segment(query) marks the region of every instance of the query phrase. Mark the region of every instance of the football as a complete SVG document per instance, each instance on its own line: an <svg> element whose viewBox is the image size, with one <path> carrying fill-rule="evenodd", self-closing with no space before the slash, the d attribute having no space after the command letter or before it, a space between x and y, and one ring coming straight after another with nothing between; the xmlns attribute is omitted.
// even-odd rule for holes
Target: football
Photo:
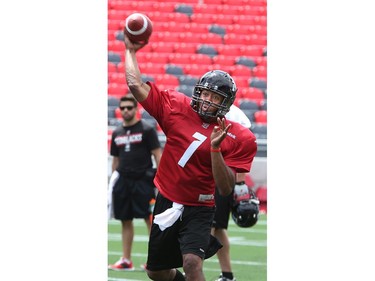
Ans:
<svg viewBox="0 0 375 281"><path fill-rule="evenodd" d="M139 13L133 13L126 18L125 23L124 32L133 43L147 43L152 33L153 25L151 21L146 15Z"/></svg>

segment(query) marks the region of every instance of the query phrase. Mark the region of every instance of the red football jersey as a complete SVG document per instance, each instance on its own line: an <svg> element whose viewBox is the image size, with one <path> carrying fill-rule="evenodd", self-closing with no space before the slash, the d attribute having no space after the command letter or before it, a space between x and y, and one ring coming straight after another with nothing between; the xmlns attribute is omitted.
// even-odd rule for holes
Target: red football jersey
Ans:
<svg viewBox="0 0 375 281"><path fill-rule="evenodd" d="M148 97L141 103L145 110L156 119L166 136L166 142L161 159L154 181L159 191L163 196L176 203L193 206L214 206L214 200L215 184L212 173L210 149L210 138L213 128L217 123L210 124L203 121L198 114L190 106L191 99L183 94L172 90L161 91L151 82L147 82L151 87ZM235 122L231 122L232 126L221 144L221 152L226 164L236 172L249 172L252 162L257 150L256 138L250 130Z"/></svg>

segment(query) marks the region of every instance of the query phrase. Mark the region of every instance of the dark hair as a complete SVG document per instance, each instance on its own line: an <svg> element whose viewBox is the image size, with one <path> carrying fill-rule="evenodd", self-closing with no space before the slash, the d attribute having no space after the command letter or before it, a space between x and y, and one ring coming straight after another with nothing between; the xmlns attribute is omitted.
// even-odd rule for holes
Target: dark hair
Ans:
<svg viewBox="0 0 375 281"><path fill-rule="evenodd" d="M128 94L126 95L121 97L120 99L120 103L124 101L129 101L133 102L135 108L136 107L137 107L138 102L137 101L132 94Z"/></svg>

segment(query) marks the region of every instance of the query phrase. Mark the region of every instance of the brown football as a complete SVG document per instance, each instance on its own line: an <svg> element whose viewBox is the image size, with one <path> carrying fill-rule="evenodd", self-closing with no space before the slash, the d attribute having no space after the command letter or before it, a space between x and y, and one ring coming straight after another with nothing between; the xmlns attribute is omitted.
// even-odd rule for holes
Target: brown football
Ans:
<svg viewBox="0 0 375 281"><path fill-rule="evenodd" d="M125 23L124 32L133 43L147 43L152 33L153 25L151 21L146 15L139 13L133 13L126 18Z"/></svg>

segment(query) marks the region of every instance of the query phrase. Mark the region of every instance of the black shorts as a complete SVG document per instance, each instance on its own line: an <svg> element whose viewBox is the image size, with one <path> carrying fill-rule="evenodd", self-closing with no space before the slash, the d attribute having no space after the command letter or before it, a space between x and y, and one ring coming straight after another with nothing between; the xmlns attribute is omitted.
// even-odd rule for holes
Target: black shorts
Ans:
<svg viewBox="0 0 375 281"><path fill-rule="evenodd" d="M152 224L151 232L148 247L147 269L153 271L163 270L182 267L183 263L182 259L182 255L190 253L206 259L214 255L222 246L210 233L214 211L214 207L200 206L184 206L184 210L181 217L171 226L162 231L157 224ZM164 197L159 192L157 196L155 205L154 216L164 211L172 206L172 202Z"/></svg>
<svg viewBox="0 0 375 281"><path fill-rule="evenodd" d="M214 218L213 223L213 227L216 229L227 229L228 227L229 217L233 203L233 191L230 195L226 196L221 196L219 193L217 188L216 187L215 195L215 199L216 209Z"/></svg>
<svg viewBox="0 0 375 281"><path fill-rule="evenodd" d="M120 220L131 220L134 218L147 218L151 214L150 209L150 200L155 197L154 192L154 188L150 184L148 180L143 178L137 179L126 178L120 175L119 179L116 182L113 187L113 202L114 218Z"/></svg>

